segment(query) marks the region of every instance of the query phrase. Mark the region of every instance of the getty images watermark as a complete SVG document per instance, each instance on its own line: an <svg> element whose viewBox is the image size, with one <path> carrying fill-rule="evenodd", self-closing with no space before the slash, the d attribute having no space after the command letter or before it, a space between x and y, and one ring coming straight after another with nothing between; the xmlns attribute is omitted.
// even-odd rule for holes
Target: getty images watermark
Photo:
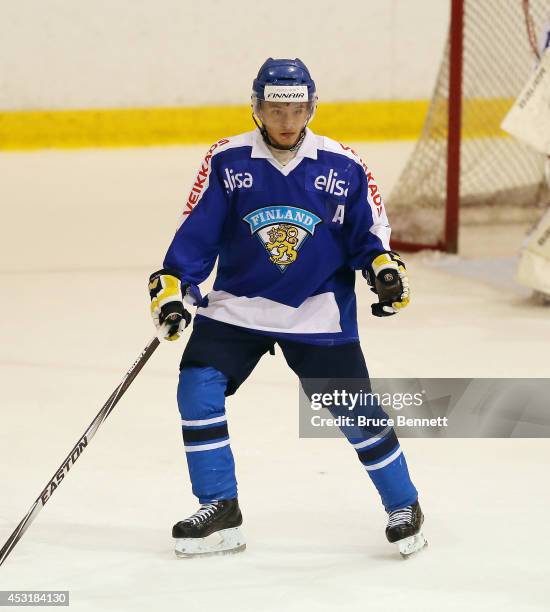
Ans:
<svg viewBox="0 0 550 612"><path fill-rule="evenodd" d="M365 432L375 434L388 427L394 427L400 437L550 437L550 379L312 379L302 380L300 391L300 437L364 436Z"/></svg>
<svg viewBox="0 0 550 612"><path fill-rule="evenodd" d="M351 427L356 425L360 427L370 428L401 427L448 427L448 416L426 417L415 417L398 414L394 416L382 416L376 408L388 409L399 411L405 408L418 408L422 406L425 393L421 391L413 393L391 392L382 393L359 391L349 391L345 389L334 389L330 392L315 392L311 394L310 406L312 411L319 411L325 407L329 412L337 409L341 414L326 416L314 413L311 417L311 425L315 427Z"/></svg>

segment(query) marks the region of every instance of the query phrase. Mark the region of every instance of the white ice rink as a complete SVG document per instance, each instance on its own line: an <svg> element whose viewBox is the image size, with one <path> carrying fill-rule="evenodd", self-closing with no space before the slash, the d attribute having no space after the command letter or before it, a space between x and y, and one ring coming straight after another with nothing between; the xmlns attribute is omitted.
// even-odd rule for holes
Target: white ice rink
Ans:
<svg viewBox="0 0 550 612"><path fill-rule="evenodd" d="M179 358L184 344L162 344L56 493L0 569L0 589L70 589L71 609L80 611L273 611L362 610L405 611L550 610L550 539L547 519L550 505L550 442L545 439L402 439L403 445L426 517L425 530L431 547L405 563L384 538L386 517L373 486L345 439L298 439L297 382L280 355L264 357L252 377L227 405L248 549L244 554L205 560L175 560L170 526L197 509L188 481L175 396ZM0 154L1 257L0 344L1 379L0 482L0 541L4 542L152 335L146 284L149 272L159 268L205 146L121 150ZM461 258L421 253L407 258L413 293L411 307L397 317L377 320L370 315L371 294L364 283L358 283L362 343L372 377L549 377L550 310L530 304L525 291L513 284L514 256L526 227L507 227L467 229L463 234ZM411 145L356 145L388 194Z"/></svg>

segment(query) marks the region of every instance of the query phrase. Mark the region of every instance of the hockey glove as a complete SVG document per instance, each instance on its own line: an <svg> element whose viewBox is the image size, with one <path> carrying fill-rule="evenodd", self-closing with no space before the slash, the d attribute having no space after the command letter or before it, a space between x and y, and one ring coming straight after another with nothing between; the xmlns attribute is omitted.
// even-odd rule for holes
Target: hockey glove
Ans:
<svg viewBox="0 0 550 612"><path fill-rule="evenodd" d="M372 314L379 317L392 316L408 305L410 298L409 281L406 272L405 264L398 253L391 251L378 255L372 262L370 268L363 270L363 274L374 293L378 294L379 302L371 305Z"/></svg>
<svg viewBox="0 0 550 612"><path fill-rule="evenodd" d="M182 287L180 280L173 272L164 269L151 274L149 281L149 292L151 300L151 314L156 328L165 340L174 341L178 339L185 328L191 321L191 314L184 308L183 300L196 306L201 300L200 292L196 286L187 284Z"/></svg>

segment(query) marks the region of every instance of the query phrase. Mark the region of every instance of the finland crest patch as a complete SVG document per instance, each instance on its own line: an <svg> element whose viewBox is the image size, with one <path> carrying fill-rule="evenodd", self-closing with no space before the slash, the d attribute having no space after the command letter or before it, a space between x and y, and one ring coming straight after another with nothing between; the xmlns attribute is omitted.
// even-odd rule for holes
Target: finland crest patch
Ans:
<svg viewBox="0 0 550 612"><path fill-rule="evenodd" d="M308 237L314 234L316 225L321 222L321 218L307 210L287 205L276 205L259 208L242 218L250 225L251 233L256 235L268 253L270 261L278 267L281 272L285 272L289 265L295 262L298 256L298 252Z"/></svg>

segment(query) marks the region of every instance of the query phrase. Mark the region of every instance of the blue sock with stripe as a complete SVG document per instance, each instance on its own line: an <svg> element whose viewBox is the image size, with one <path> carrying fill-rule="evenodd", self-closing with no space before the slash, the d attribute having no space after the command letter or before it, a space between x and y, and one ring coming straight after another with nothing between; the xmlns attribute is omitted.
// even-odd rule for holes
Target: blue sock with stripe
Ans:
<svg viewBox="0 0 550 612"><path fill-rule="evenodd" d="M221 499L231 499L237 497L237 486L234 461L231 449L225 412L225 391L228 380L221 372L211 367L184 367L180 373L177 395L182 427L182 433L193 493L198 497L201 504Z"/></svg>
<svg viewBox="0 0 550 612"><path fill-rule="evenodd" d="M379 444L380 448L386 446L386 452L382 452L379 456L370 460L365 459L360 450L357 451L361 462L379 493L386 511L389 512L413 504L418 498L418 493L411 480L405 457L392 428L390 433ZM388 450L393 441L395 445ZM376 452L376 445L371 449Z"/></svg>
<svg viewBox="0 0 550 612"><path fill-rule="evenodd" d="M380 495L385 509L389 512L404 507L413 503L418 499L418 493L411 480L406 461L395 432L392 427L382 425L374 427L361 427L354 425L344 426L340 429L357 452L359 460L364 467ZM375 422L384 423L389 417L375 400L370 405L359 406L353 410L355 416L362 416ZM350 415L351 411L346 413L345 410L330 410L334 417L343 414Z"/></svg>

